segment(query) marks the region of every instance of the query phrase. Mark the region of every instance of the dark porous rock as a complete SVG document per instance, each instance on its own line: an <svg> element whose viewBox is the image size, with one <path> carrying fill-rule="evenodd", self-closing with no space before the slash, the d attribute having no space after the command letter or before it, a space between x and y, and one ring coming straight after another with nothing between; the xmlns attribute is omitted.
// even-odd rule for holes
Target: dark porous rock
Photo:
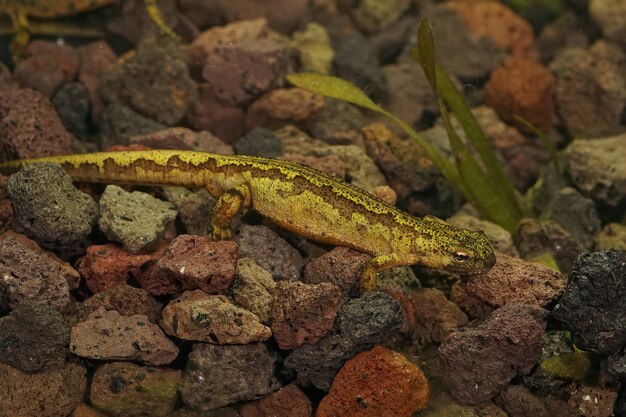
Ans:
<svg viewBox="0 0 626 417"><path fill-rule="evenodd" d="M520 385L512 385L503 389L496 398L495 402L499 405L512 417L550 417L553 415L547 411L541 399L534 395L526 388Z"/></svg>
<svg viewBox="0 0 626 417"><path fill-rule="evenodd" d="M275 158L282 154L282 143L274 133L273 131L262 127L258 127L251 130L237 141L234 145L234 148L237 154L258 156L271 158Z"/></svg>
<svg viewBox="0 0 626 417"><path fill-rule="evenodd" d="M178 235L170 244L161 257L151 269L150 275L157 277L164 281L176 281L181 283L183 288L190 289L200 289L208 293L216 293L223 292L229 288L235 275L238 247L236 243L229 241L209 242L206 237L190 235Z"/></svg>
<svg viewBox="0 0 626 417"><path fill-rule="evenodd" d="M71 177L63 171L59 165L46 163L29 165L10 177L7 190L12 202L13 210L14 230L24 233L44 247L69 255L81 250L98 219L98 207L95 201L89 195L82 192L73 186Z"/></svg>
<svg viewBox="0 0 626 417"><path fill-rule="evenodd" d="M59 116L67 130L77 137L85 137L87 133L88 123L90 108L90 101L89 92L81 83L75 82L71 82L60 88L54 96L52 102Z"/></svg>
<svg viewBox="0 0 626 417"><path fill-rule="evenodd" d="M294 349L286 358L284 362L285 367L297 372L297 380L300 385L312 385L319 389L327 391L330 387L334 376L347 360L359 352L361 346L357 345L353 340L343 335L336 335L328 335L319 340L316 344L310 345L303 345Z"/></svg>
<svg viewBox="0 0 626 417"><path fill-rule="evenodd" d="M626 100L626 80L623 75L623 63L625 55L618 45L609 42L601 39L587 49L579 48L566 48L561 51L548 67L556 77L556 102L558 111L565 125L571 136L584 137L601 137L619 132L620 120Z"/></svg>
<svg viewBox="0 0 626 417"><path fill-rule="evenodd" d="M253 342L265 341L271 337L270 328L260 323L259 319L256 315L233 304L225 295L210 295L198 290L186 292L169 303L163 310L161 326L167 334L183 340L190 340L218 344L245 344Z"/></svg>
<svg viewBox="0 0 626 417"><path fill-rule="evenodd" d="M162 250L158 250L154 252L146 254L133 254L126 251L114 244L94 245L88 247L85 254L75 262L75 266L85 280L87 286L91 292L96 293L116 287L125 285L129 279L134 279L141 283L149 265L160 257Z"/></svg>
<svg viewBox="0 0 626 417"><path fill-rule="evenodd" d="M119 4L119 12L109 18L106 25L107 31L121 36L125 38L131 43L135 45L139 44L144 37L161 35L163 37L174 38L169 34L156 23L153 13L143 2L130 1ZM184 28L178 25L180 12L177 9L177 1L173 0L160 0L156 5L161 18L165 26L177 33L179 30L186 35L197 28L191 28L191 24L187 23Z"/></svg>
<svg viewBox="0 0 626 417"><path fill-rule="evenodd" d="M596 234L601 230L601 222L593 200L582 195L575 189L570 187L566 187L557 192L552 198L540 215L540 219L545 220L553 220L560 224L563 228L569 232L587 248L591 248Z"/></svg>
<svg viewBox="0 0 626 417"><path fill-rule="evenodd" d="M538 263L534 263L502 254L497 254L497 264L489 271L483 274L469 275L463 278L465 287L469 293L493 306L499 307L512 303L521 303L543 307L548 305L562 294L566 284L566 279L560 273L549 267Z"/></svg>
<svg viewBox="0 0 626 417"><path fill-rule="evenodd" d="M91 117L92 121L99 121L106 107L104 102L98 91L98 81L102 72L107 68L115 63L116 57L115 53L108 43L102 40L99 40L77 48L80 58L80 65L78 79L83 86L87 89L90 99Z"/></svg>
<svg viewBox="0 0 626 417"><path fill-rule="evenodd" d="M325 99L325 104L323 109L309 130L312 136L332 145L356 145L362 147L363 141L363 136L361 129L370 122L368 120L357 106L339 100Z"/></svg>
<svg viewBox="0 0 626 417"><path fill-rule="evenodd" d="M153 323L158 323L161 315L162 304L157 301L146 291L142 289L123 284L111 288L95 294L83 302L75 304L71 317L72 325L85 320L93 313L100 308L117 311L123 316L144 315Z"/></svg>
<svg viewBox="0 0 626 417"><path fill-rule="evenodd" d="M611 354L620 350L626 342L626 305L623 301L626 295L626 251L620 250L609 250L583 254L577 258L570 273L568 283L564 293L552 312L553 317L562 322L564 326L572 332L574 343L582 349L601 354Z"/></svg>
<svg viewBox="0 0 626 417"><path fill-rule="evenodd" d="M42 303L34 302L24 302L7 316L0 318L0 362L19 369L25 372L37 372L51 367L60 366L64 364L70 337L70 328L59 312Z"/></svg>
<svg viewBox="0 0 626 417"><path fill-rule="evenodd" d="M102 148L106 149L113 145L121 144L125 145L129 144L130 138L134 136L160 131L168 127L163 124L159 123L140 114L129 107L114 103L109 105L103 113L99 125L101 130L100 134L100 138L102 142Z"/></svg>
<svg viewBox="0 0 626 417"><path fill-rule="evenodd" d="M79 57L75 48L65 45L61 45L56 42L50 41L35 40L30 42L26 50L24 59L20 61L14 70L13 75L19 86L23 88L30 88L43 94L50 99L54 94L62 85L75 79L77 75L79 67Z"/></svg>
<svg viewBox="0 0 626 417"><path fill-rule="evenodd" d="M279 388L278 382L274 375L277 359L276 353L270 352L262 342L244 345L231 345L225 346L205 344L195 344L189 357L183 379L179 389L184 403L194 408L205 411L212 410L235 402L255 400L265 396Z"/></svg>
<svg viewBox="0 0 626 417"><path fill-rule="evenodd" d="M21 89L17 90L0 91L0 159L5 160L67 154L73 153L72 138L63 125L54 108L47 98L40 93L29 89Z"/></svg>
<svg viewBox="0 0 626 417"><path fill-rule="evenodd" d="M134 136L129 139L130 144L141 144L156 149L189 150L227 155L233 154L233 148L208 131L203 131L197 132L185 127L174 127L163 130Z"/></svg>
<svg viewBox="0 0 626 417"><path fill-rule="evenodd" d="M239 413L235 408L229 407L222 407L215 409L207 411L202 411L195 409L191 407L176 408L178 409L169 415L169 417L242 417Z"/></svg>
<svg viewBox="0 0 626 417"><path fill-rule="evenodd" d="M381 346L377 346L370 350L360 353L345 363L334 379L327 396L322 399L316 413L316 417L338 417L351 416L374 417L409 417L426 408L429 395L429 384L422 371L412 362L401 354Z"/></svg>
<svg viewBox="0 0 626 417"><path fill-rule="evenodd" d="M545 253L551 254L562 272L566 274L570 271L575 259L580 253L585 251L585 247L556 221L527 218L520 221L514 239L521 256L527 260Z"/></svg>
<svg viewBox="0 0 626 417"><path fill-rule="evenodd" d="M447 299L443 292L434 288L423 288L410 291L409 297L413 304L414 323L414 333L421 345L433 343L441 343L449 334L463 326L467 325L469 321L466 315L457 304Z"/></svg>
<svg viewBox="0 0 626 417"><path fill-rule="evenodd" d="M131 253L135 253L153 246L164 233L167 227L175 220L177 212L171 204L153 197L143 192L134 192L130 193L115 185L108 185L100 199L100 216L98 223L100 230L111 240L122 243L125 249Z"/></svg>
<svg viewBox="0 0 626 417"><path fill-rule="evenodd" d="M262 399L252 402L246 403L239 407L239 414L243 417L312 417L312 408L311 401L295 384L291 384Z"/></svg>
<svg viewBox="0 0 626 417"><path fill-rule="evenodd" d="M598 235L596 235L594 247L597 250L604 250L613 249L626 250L626 226L618 223L609 223L604 226Z"/></svg>
<svg viewBox="0 0 626 417"><path fill-rule="evenodd" d="M614 207L626 201L626 166L623 162L623 156L626 152L626 133L616 136L591 140L574 140L564 151L570 176L574 184L583 194L607 205Z"/></svg>
<svg viewBox="0 0 626 417"><path fill-rule="evenodd" d="M606 368L607 366L607 372L612 375L616 376L622 379L626 378L626 355L622 354L615 354L607 358Z"/></svg>
<svg viewBox="0 0 626 417"><path fill-rule="evenodd" d="M231 288L231 296L235 303L241 307L257 315L262 323L266 324L270 323L273 299L273 292L276 285L271 273L263 269L250 258L238 259L237 266L236 275Z"/></svg>
<svg viewBox="0 0 626 417"><path fill-rule="evenodd" d="M572 381L572 379L582 379L589 369L589 355L580 351L576 351L572 345L570 336L568 331L562 330L549 330L544 335L544 343L541 356L538 361L539 365L531 373L520 378L520 382L527 388L540 395L548 395L557 392Z"/></svg>
<svg viewBox="0 0 626 417"><path fill-rule="evenodd" d="M316 284L324 282L329 282L338 286L344 295L352 297L357 297L364 292L366 288L372 288L375 284L376 274L370 262L371 256L346 247L335 247L330 251L305 265L303 276L303 282L311 284Z"/></svg>
<svg viewBox="0 0 626 417"><path fill-rule="evenodd" d="M0 300L4 298L8 303L8 307L14 308L23 302L29 300L38 301L49 305L60 312L64 312L67 308L70 301L69 291L78 287L80 276L70 265L60 260L53 254L43 250L33 241L24 236L8 230L0 236L0 287ZM7 306L0 306L1 309Z"/></svg>
<svg viewBox="0 0 626 417"><path fill-rule="evenodd" d="M303 129L307 129L322 110L324 106L324 100L322 96L299 88L284 88L282 89L275 89L266 93L249 106L247 111L246 124L247 129L252 129L256 127L264 127L270 129L277 129L286 125L295 125Z"/></svg>
<svg viewBox="0 0 626 417"><path fill-rule="evenodd" d="M486 316L492 312L495 309L477 297L469 293L464 285L459 280L452 285L450 292L450 300L460 307L463 312L465 312L469 319L481 318Z"/></svg>
<svg viewBox="0 0 626 417"><path fill-rule="evenodd" d="M614 391L597 387L582 386L573 392L568 400L568 404L579 411L581 416L606 417L610 417L618 414L613 414L618 393Z"/></svg>
<svg viewBox="0 0 626 417"><path fill-rule="evenodd" d="M187 66L180 51L173 41L165 37L144 37L138 46L135 54L126 60L119 62L104 70L101 74L99 87L101 96L108 102L121 104L132 108L140 113L165 125L171 126L177 124L183 117L191 105L197 98L197 84L190 78Z"/></svg>
<svg viewBox="0 0 626 417"><path fill-rule="evenodd" d="M0 412L3 417L31 417L35 416L56 417L67 417L83 399L87 386L87 370L82 366L75 363L67 363L62 366L35 373L26 373L7 365L0 364Z"/></svg>
<svg viewBox="0 0 626 417"><path fill-rule="evenodd" d="M508 304L496 310L479 326L452 333L439 347L438 352L442 375L454 397L462 404L475 405L482 403L492 398L516 376L528 374L539 358L544 341L543 334L546 326L545 317L547 312L539 307L521 304Z"/></svg>
<svg viewBox="0 0 626 417"><path fill-rule="evenodd" d="M181 371L177 370L139 366L131 363L119 362L102 364L96 370L91 383L89 398L91 403L95 408L109 416L141 416L170 417L175 407L178 397L177 389L182 377Z"/></svg>
<svg viewBox="0 0 626 417"><path fill-rule="evenodd" d="M252 259L260 266L264 269L270 271L275 278L294 280L299 279L301 270L304 264L304 260L297 250L289 244L275 232L267 227L263 226L253 226L244 224L239 228L239 232L234 239L239 244L239 255L241 259L247 257Z"/></svg>
<svg viewBox="0 0 626 417"><path fill-rule="evenodd" d="M110 311L100 308L94 312L85 319L72 327L70 349L72 353L85 358L104 360L134 360L153 365L161 365L171 363L178 354L178 348L170 341L156 324L150 322L147 316L141 314L129 316L123 316L115 310Z"/></svg>
<svg viewBox="0 0 626 417"><path fill-rule="evenodd" d="M161 188L164 198L174 204L178 211L178 219L183 226L187 234L205 236L210 234L211 230L211 217L207 214L211 212L216 200L210 195L206 189L200 189L196 191L192 191L186 188L166 186Z"/></svg>
<svg viewBox="0 0 626 417"><path fill-rule="evenodd" d="M349 300L341 306L336 318L336 326L340 333L361 346L370 347L377 343L383 343L391 338L398 330L402 322L402 312L400 304L390 293L375 291L366 293L359 298Z"/></svg>
<svg viewBox="0 0 626 417"><path fill-rule="evenodd" d="M278 281L274 291L274 298L272 309L271 327L274 338L277 342L279 347L284 350L291 349L304 344L314 344L332 328L341 302L341 290L332 283L309 284L293 281Z"/></svg>

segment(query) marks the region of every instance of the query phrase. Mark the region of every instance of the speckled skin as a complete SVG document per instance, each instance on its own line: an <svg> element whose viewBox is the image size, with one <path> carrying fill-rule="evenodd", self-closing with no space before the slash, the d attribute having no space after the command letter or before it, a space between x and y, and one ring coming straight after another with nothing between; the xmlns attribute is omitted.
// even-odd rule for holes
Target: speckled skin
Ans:
<svg viewBox="0 0 626 417"><path fill-rule="evenodd" d="M233 156L187 151L151 150L85 154L22 160L0 164L0 171L6 173L13 172L25 165L37 162L58 162L76 181L206 187L211 194L218 199L213 215L214 237L227 239L231 231L221 229L241 208L250 207L286 229L316 241L336 245L346 246L373 255L372 265L376 271L399 265L420 264L454 273L469 274L486 272L495 264L495 256L484 233L460 229L433 217L415 218L372 195L323 172L289 161L247 156Z"/></svg>

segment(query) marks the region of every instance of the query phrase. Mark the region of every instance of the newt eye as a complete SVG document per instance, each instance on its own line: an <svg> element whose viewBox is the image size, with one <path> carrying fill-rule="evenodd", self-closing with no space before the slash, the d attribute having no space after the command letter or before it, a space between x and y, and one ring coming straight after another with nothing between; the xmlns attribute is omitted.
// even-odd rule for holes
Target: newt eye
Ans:
<svg viewBox="0 0 626 417"><path fill-rule="evenodd" d="M458 251L453 252L452 255L455 261L462 263L466 262L470 259L470 255L467 252L458 250Z"/></svg>

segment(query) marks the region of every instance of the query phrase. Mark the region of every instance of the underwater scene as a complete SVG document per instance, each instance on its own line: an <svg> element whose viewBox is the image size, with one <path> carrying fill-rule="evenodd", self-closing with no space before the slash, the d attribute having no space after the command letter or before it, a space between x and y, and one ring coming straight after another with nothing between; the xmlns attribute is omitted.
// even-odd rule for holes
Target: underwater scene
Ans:
<svg viewBox="0 0 626 417"><path fill-rule="evenodd" d="M626 417L626 0L0 0L0 417Z"/></svg>

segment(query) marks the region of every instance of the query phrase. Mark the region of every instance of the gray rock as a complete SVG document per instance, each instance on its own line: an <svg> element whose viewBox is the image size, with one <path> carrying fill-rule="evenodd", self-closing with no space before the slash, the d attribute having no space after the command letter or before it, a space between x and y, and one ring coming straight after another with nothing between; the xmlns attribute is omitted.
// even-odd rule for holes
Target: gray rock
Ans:
<svg viewBox="0 0 626 417"><path fill-rule="evenodd" d="M78 82L72 82L62 86L56 93L52 101L58 114L66 129L76 136L82 138L86 136L90 110L90 101L89 92L85 86Z"/></svg>
<svg viewBox="0 0 626 417"><path fill-rule="evenodd" d="M626 22L626 3L622 1L610 0L589 0L589 14L596 24L601 27L604 38L611 40L615 42L619 42L626 47L626 25L623 23Z"/></svg>
<svg viewBox="0 0 626 417"><path fill-rule="evenodd" d="M266 324L270 321L273 297L272 292L276 284L272 277L271 273L263 269L250 258L238 259L236 274L231 290L233 300L236 304L257 315L262 323Z"/></svg>
<svg viewBox="0 0 626 417"><path fill-rule="evenodd" d="M131 137L151 133L165 129L167 126L146 117L138 113L129 107L119 104L112 103L108 105L102 116L100 123L102 147L105 148L115 145L128 145Z"/></svg>
<svg viewBox="0 0 626 417"><path fill-rule="evenodd" d="M609 223L604 227L596 237L595 242L595 250L606 250L613 249L626 250L626 225L615 223Z"/></svg>
<svg viewBox="0 0 626 417"><path fill-rule="evenodd" d="M340 309L337 315L336 322L336 326L341 333L359 345L371 346L376 343L382 343L391 337L398 329L402 321L402 310L399 302L393 298L391 294L384 292L369 292L358 298L352 299L346 302Z"/></svg>
<svg viewBox="0 0 626 417"><path fill-rule="evenodd" d="M176 217L177 212L171 204L155 198L146 193L134 192L130 193L115 185L108 185L105 190L100 200L100 218L98 222L100 229L109 239L123 244L125 249L132 253L136 253L152 244L162 236L166 228Z"/></svg>

